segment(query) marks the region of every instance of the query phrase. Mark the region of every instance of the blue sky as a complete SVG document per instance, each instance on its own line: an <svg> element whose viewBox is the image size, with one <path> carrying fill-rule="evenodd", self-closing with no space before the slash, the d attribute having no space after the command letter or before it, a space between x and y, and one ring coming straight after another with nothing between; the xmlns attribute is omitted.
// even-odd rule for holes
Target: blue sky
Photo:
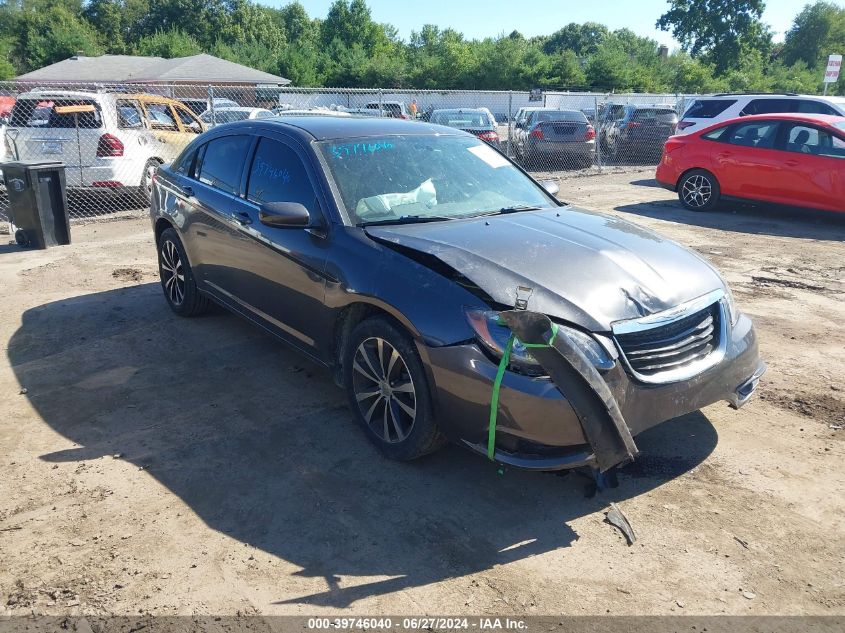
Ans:
<svg viewBox="0 0 845 633"><path fill-rule="evenodd" d="M669 33L658 31L654 26L657 19L668 7L666 0L601 0L594 2L586 0L470 0L367 0L375 21L392 23L406 41L412 30L418 30L423 24L430 23L443 27L452 27L470 38L481 38L510 32L515 29L527 36L547 35L570 22L596 21L614 29L626 27L641 35L648 36L672 48L678 46ZM776 33L775 40L780 41L796 15L806 2L802 0L767 0L764 21L770 25ZM333 0L300 0L312 17L325 17ZM259 0L266 4L282 7L289 0ZM845 5L845 0L836 3Z"/></svg>

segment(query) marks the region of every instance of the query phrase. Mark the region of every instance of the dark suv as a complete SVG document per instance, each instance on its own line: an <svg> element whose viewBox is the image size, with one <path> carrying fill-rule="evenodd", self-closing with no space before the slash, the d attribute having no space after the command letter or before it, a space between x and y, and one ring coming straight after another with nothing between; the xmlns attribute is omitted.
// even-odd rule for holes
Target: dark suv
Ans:
<svg viewBox="0 0 845 633"><path fill-rule="evenodd" d="M674 134L678 123L678 114L669 106L648 106L626 105L620 108L611 108L605 111L608 115L603 119L601 133L602 149L616 159L626 160L659 157L666 139Z"/></svg>

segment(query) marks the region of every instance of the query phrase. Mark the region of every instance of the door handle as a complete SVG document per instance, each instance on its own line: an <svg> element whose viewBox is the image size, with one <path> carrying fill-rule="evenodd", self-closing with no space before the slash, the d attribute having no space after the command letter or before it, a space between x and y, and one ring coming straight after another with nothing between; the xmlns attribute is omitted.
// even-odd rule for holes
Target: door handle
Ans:
<svg viewBox="0 0 845 633"><path fill-rule="evenodd" d="M248 225L252 223L252 220L249 214L245 212L237 212L232 215L232 217L235 221L242 225Z"/></svg>
<svg viewBox="0 0 845 633"><path fill-rule="evenodd" d="M185 196L192 197L194 196L194 191L192 187L187 185L182 187L182 191Z"/></svg>
<svg viewBox="0 0 845 633"><path fill-rule="evenodd" d="M785 163L787 166L794 167L799 165L799 161L795 160L789 160L785 161Z"/></svg>

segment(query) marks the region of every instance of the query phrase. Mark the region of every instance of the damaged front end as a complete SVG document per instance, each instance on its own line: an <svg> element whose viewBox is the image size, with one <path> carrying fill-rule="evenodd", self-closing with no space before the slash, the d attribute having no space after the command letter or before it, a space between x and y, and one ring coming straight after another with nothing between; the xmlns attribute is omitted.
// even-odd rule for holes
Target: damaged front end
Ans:
<svg viewBox="0 0 845 633"><path fill-rule="evenodd" d="M442 413L459 430L462 443L498 462L523 468L549 470L588 466L603 472L632 460L639 453L633 436L653 426L724 399L737 408L749 399L766 367L758 358L756 337L748 317L732 313L721 291L645 320L621 323L606 335L585 332L529 310L467 310L467 316L479 343L429 350ZM488 416L492 402L495 414Z"/></svg>

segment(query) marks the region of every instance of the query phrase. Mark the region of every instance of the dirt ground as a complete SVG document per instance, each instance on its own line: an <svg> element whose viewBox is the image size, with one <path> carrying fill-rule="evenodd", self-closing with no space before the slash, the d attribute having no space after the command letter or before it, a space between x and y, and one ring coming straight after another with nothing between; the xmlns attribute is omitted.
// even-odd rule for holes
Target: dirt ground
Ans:
<svg viewBox="0 0 845 633"><path fill-rule="evenodd" d="M719 267L732 285L738 304L754 318L769 371L756 398L737 413L723 403L663 424L637 438L642 457L619 473L620 487L590 497L588 478L508 471L501 477L489 463L454 446L410 465L387 462L368 442L348 414L343 396L323 371L251 326L221 311L197 320L178 319L167 308L158 285L151 231L145 218L73 226L73 245L32 253L0 245L0 336L4 350L0 375L0 614L317 614L344 611L359 614L845 614L845 249L845 219L738 206L707 215L688 213L645 172L563 179L560 197L655 229L700 252ZM639 538L631 548L603 516L611 500L619 503Z"/></svg>

